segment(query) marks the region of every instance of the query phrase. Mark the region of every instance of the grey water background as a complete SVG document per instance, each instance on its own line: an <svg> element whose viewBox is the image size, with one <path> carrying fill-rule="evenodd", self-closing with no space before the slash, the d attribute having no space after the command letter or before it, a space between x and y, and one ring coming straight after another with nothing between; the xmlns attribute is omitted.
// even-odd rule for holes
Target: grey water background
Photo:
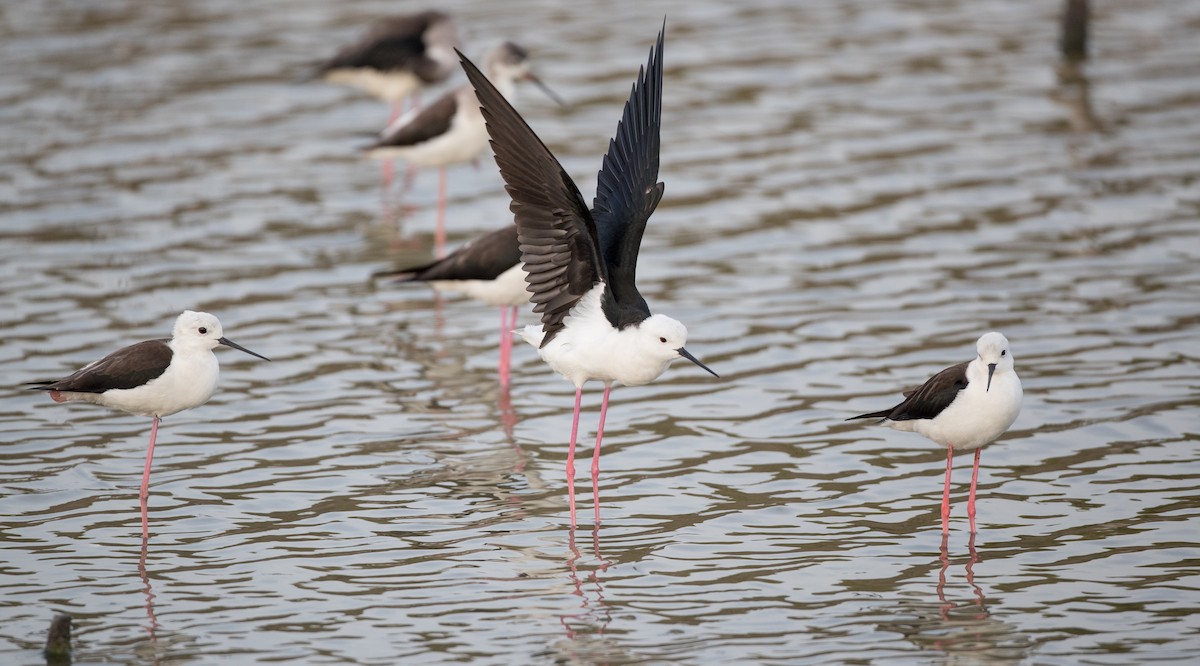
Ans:
<svg viewBox="0 0 1200 666"><path fill-rule="evenodd" d="M539 74L571 103L563 110L526 87L517 104L590 198L601 155L664 14L668 16L662 166L667 193L646 234L638 279L651 307L689 324L689 348L722 375L718 381L681 362L651 386L614 389L602 462L603 526L569 535L563 470L573 390L519 344L510 394L496 385L497 312L463 300L436 304L425 289L368 284L371 271L429 258L437 177L423 171L404 200L382 192L380 169L354 151L387 117L386 105L341 88L293 79L376 16L421 7L398 2L99 1L0 4L0 520L0 662L35 665L53 612L76 617L76 663L398 663L565 664L888 663L1073 664L1194 663L1200 659L1200 336L1200 3L1177 1L1094 2L1093 57L1077 71L1062 67L1055 50L1059 3L1009 0L581 3L528 0L440 3L461 19L474 57L505 37L528 46ZM209 404L164 420L151 481L149 546L142 551L136 498L150 421L85 405L57 405L19 384L64 374L126 343L163 335L185 307L217 313L231 338L274 359L270 363L222 350L222 386ZM965 511L970 456L956 458L952 534L943 546L938 517L944 453L920 437L843 421L899 399L899 390L973 354L974 339L991 328L1009 335L1027 396L1013 431L982 453L978 536L968 540ZM512 219L491 158L450 171L450 241L462 242ZM587 393L580 449L589 451L600 397ZM591 516L585 462L580 462L580 515Z"/></svg>

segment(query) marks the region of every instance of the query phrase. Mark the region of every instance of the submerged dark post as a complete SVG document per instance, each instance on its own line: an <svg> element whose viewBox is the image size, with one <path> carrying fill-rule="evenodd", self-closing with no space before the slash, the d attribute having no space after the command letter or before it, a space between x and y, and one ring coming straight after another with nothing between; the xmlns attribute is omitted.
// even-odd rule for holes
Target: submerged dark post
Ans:
<svg viewBox="0 0 1200 666"><path fill-rule="evenodd" d="M58 614L52 621L43 653L47 663L56 665L71 664L71 633L72 617L66 614Z"/></svg>
<svg viewBox="0 0 1200 666"><path fill-rule="evenodd" d="M1063 57L1070 61L1080 61L1087 58L1088 27L1090 13L1088 0L1065 0L1061 21L1060 48Z"/></svg>

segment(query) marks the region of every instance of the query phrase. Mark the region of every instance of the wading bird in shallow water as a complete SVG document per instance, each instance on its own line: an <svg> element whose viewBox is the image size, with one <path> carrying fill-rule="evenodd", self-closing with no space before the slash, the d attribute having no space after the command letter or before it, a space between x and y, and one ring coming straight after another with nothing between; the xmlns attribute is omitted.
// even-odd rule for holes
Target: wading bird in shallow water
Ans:
<svg viewBox="0 0 1200 666"><path fill-rule="evenodd" d="M403 100L418 93L421 88L446 80L453 71L456 61L454 49L461 46L456 25L450 17L442 12L432 10L380 19L354 43L344 47L317 68L315 75L327 81L356 87L392 104L392 120L399 116Z"/></svg>
<svg viewBox="0 0 1200 666"><path fill-rule="evenodd" d="M508 223L505 227L474 240L441 259L425 265L401 270L375 273L373 277L390 278L397 282L425 282L440 292L460 293L488 305L501 308L499 373L501 386L508 386L510 382L512 331L515 326L518 306L528 303L530 295L526 288L521 262L517 226Z"/></svg>
<svg viewBox="0 0 1200 666"><path fill-rule="evenodd" d="M218 360L212 350L219 345L225 345L265 360L270 360L223 337L222 325L213 314L185 310L176 320L171 339L148 340L122 348L62 379L31 383L33 390L47 390L55 402L81 401L97 404L137 415L154 417L140 492L143 537L148 537L148 518L147 503L149 478L158 426L161 418L204 404L214 394L219 374Z"/></svg>
<svg viewBox="0 0 1200 666"><path fill-rule="evenodd" d="M446 189L446 167L475 160L487 149L489 138L471 85L464 85L445 94L425 109L404 114L382 131L375 142L366 148L368 156L378 159L402 158L412 166L439 168L438 208L435 240L436 256L444 257ZM510 100L514 98L518 80L530 80L558 104L564 104L529 68L527 50L511 42L505 42L494 48L486 56L484 64L488 79Z"/></svg>
<svg viewBox="0 0 1200 666"><path fill-rule="evenodd" d="M1023 393L1021 383L1014 369L1014 360L1006 337L997 332L990 332L977 339L977 358L950 367L936 374L919 387L903 392L905 400L892 408L856 416L850 419L878 418L882 424L898 430L916 432L948 449L942 505L942 531L947 534L950 508L949 493L953 455L956 450L975 452L968 507L971 533L975 533L975 499L981 449L1007 431L1019 414Z"/></svg>
<svg viewBox="0 0 1200 666"><path fill-rule="evenodd" d="M542 327L528 326L519 333L526 341L538 348L540 357L577 387L567 470L572 529L576 524L574 488L574 457L583 384L592 379L604 382L604 391L591 470L596 525L600 523L598 485L599 455L611 384L644 385L659 377L673 360L683 358L716 375L684 348L688 331L681 322L661 314L652 314L635 285L637 255L646 224L662 196L665 187L658 179L661 115L663 31L659 33L645 70L640 72L599 173L596 197L591 211L565 170L505 98L470 61L460 54L464 68L477 94L500 172L510 195L534 311L542 313Z"/></svg>

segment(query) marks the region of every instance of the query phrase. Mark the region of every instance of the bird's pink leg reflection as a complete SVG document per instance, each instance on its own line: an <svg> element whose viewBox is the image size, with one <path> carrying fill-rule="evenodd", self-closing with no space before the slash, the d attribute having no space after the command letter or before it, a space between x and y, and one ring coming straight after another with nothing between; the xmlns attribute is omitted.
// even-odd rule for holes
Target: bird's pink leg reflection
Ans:
<svg viewBox="0 0 1200 666"><path fill-rule="evenodd" d="M498 401L498 409L501 421L506 437L512 442L517 419L512 403L510 387L502 384ZM524 466L524 458L515 470L519 472L523 470ZM514 449L519 453L523 453L517 444L513 442Z"/></svg>
<svg viewBox="0 0 1200 666"><path fill-rule="evenodd" d="M148 575L146 566L148 551L148 538L144 536L143 538L141 551L138 568L140 577L143 584L143 592L145 599L145 608L149 622L147 629L151 643L156 642L156 631L159 626L154 607L154 602L155 596L152 590Z"/></svg>
<svg viewBox="0 0 1200 666"><path fill-rule="evenodd" d="M606 571L610 563L601 554L599 548L599 525L592 529L593 551L598 566L587 576L587 580L594 585L596 595L594 608L578 573L578 563L582 555L576 544L574 528L570 531L569 540L570 555L567 560L569 575L573 585L572 594L581 598L580 613L560 615L560 623L565 628L568 639L574 639L578 633L568 621L572 620L595 626L597 634L602 636L611 620L611 613L606 604L599 574Z"/></svg>
<svg viewBox="0 0 1200 666"><path fill-rule="evenodd" d="M966 578L967 582L973 589L977 598L976 605L982 608L986 598L981 587L975 584L973 567L978 561L978 554L975 545L976 535L973 530L969 537L968 545L969 553L969 561L965 566Z"/></svg>
<svg viewBox="0 0 1200 666"><path fill-rule="evenodd" d="M941 542L939 559L941 563L939 571L938 582L936 587L938 598L941 603L940 610L940 615L943 620L947 620L949 611L953 607L952 603L947 602L945 591L947 573L949 565L948 550L948 534L944 532L942 538Z"/></svg>
<svg viewBox="0 0 1200 666"><path fill-rule="evenodd" d="M949 611L954 608L955 603L947 601L945 589L949 565L948 548L948 535L943 535L941 543L939 559L941 564L936 590L938 598L941 603L940 614L943 620L949 620ZM973 589L975 597L974 604L983 611L974 619L984 619L987 615L986 609L984 609L985 595L981 587L975 583L973 566L978 562L978 553L975 546L975 535L971 534L968 542L969 558L964 567L967 583Z"/></svg>

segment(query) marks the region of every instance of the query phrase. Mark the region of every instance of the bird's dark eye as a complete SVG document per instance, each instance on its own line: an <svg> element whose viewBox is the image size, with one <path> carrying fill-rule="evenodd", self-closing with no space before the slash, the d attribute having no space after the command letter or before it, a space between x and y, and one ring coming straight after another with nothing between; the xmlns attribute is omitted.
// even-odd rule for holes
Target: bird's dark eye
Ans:
<svg viewBox="0 0 1200 666"><path fill-rule="evenodd" d="M666 343L667 341L668 340L664 337L660 337L660 342L662 343Z"/></svg>
<svg viewBox="0 0 1200 666"><path fill-rule="evenodd" d="M1006 356L1006 350L1002 350L1001 355L1002 357Z"/></svg>
<svg viewBox="0 0 1200 666"><path fill-rule="evenodd" d="M200 327L198 330L199 334L204 335L208 332L206 327Z"/></svg>

